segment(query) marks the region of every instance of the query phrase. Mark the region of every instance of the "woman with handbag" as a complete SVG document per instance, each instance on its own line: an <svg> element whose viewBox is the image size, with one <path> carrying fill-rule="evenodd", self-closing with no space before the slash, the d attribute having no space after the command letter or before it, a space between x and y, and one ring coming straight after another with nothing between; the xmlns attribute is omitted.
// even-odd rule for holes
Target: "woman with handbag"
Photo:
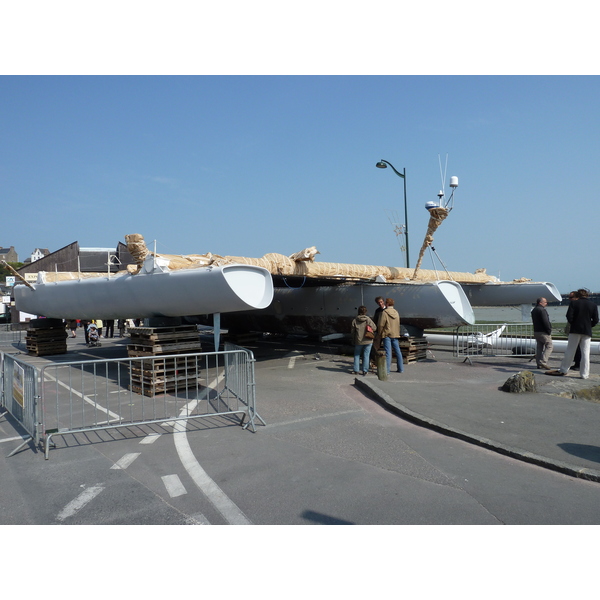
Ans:
<svg viewBox="0 0 600 600"><path fill-rule="evenodd" d="M352 321L351 330L354 347L354 362L352 374L360 374L367 375L369 368L369 361L373 340L375 336L376 326L372 319L367 314L367 306L360 306L358 309L358 316Z"/></svg>

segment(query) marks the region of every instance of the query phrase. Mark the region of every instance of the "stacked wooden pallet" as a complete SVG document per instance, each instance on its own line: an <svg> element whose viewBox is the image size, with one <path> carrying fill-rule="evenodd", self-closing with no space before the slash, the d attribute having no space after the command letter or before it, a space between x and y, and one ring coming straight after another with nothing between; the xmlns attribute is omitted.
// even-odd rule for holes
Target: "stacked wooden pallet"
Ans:
<svg viewBox="0 0 600 600"><path fill-rule="evenodd" d="M128 355L136 357L153 356L164 354L193 353L201 351L201 345L198 330L195 325L182 325L184 326L162 327L139 327L130 329L131 342L128 346Z"/></svg>
<svg viewBox="0 0 600 600"><path fill-rule="evenodd" d="M198 331L195 325L189 326L159 327L140 327L130 329L131 342L128 346L128 356L133 357L141 357L145 359L132 363L130 371L130 390L148 396L196 386L200 375L198 362L193 357L183 357L171 356L167 359L160 356L171 355L197 353L201 351L201 344Z"/></svg>
<svg viewBox="0 0 600 600"><path fill-rule="evenodd" d="M427 358L427 341L426 337L404 337L399 340L400 347L403 357L404 364L410 364Z"/></svg>
<svg viewBox="0 0 600 600"><path fill-rule="evenodd" d="M26 333L26 348L29 354L41 356L67 353L67 339L68 335L61 319L36 319L31 321Z"/></svg>

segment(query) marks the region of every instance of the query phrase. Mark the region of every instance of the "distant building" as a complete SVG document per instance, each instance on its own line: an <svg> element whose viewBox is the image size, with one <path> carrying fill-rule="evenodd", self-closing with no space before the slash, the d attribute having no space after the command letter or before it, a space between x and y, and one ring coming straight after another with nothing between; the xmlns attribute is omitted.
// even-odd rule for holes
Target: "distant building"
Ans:
<svg viewBox="0 0 600 600"><path fill-rule="evenodd" d="M6 248L0 247L0 260L3 260L7 262L18 262L18 256L14 248L14 246L10 246L10 248Z"/></svg>
<svg viewBox="0 0 600 600"><path fill-rule="evenodd" d="M50 254L50 252L48 249L44 249L36 248L33 253L32 253L30 258L30 262L34 262Z"/></svg>
<svg viewBox="0 0 600 600"><path fill-rule="evenodd" d="M136 264L130 254L126 245L120 242L115 248L80 248L78 242L74 242L33 262L28 262L17 271L22 275L43 271L78 272L89 272L114 273L126 269L128 264Z"/></svg>

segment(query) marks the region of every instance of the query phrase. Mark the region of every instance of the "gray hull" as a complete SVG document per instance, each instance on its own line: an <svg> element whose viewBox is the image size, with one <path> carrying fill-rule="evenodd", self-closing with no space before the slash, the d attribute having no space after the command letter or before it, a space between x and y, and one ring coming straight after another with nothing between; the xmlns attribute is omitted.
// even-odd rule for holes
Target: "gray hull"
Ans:
<svg viewBox="0 0 600 600"><path fill-rule="evenodd" d="M403 325L409 329L420 330L428 328L450 327L475 323L475 319L472 308L459 284L449 281L426 282L394 284L348 284L311 287L275 287L273 303L264 310L223 315L221 322L225 328L241 331L257 331L290 334L310 334L325 335L350 332L351 321L356 317L359 305L366 305L371 316L376 308L375 296L393 297Z"/></svg>
<svg viewBox="0 0 600 600"><path fill-rule="evenodd" d="M476 307L485 306L512 306L526 304L535 304L537 298L544 297L550 302L561 301L562 296L554 284L547 282L525 282L519 283L492 282L483 284L462 283L461 285L471 305Z"/></svg>
<svg viewBox="0 0 600 600"><path fill-rule="evenodd" d="M33 284L32 288L22 285L16 286L14 290L16 308L20 311L47 317L60 318L104 319L160 317L177 317L202 313L210 314L263 308L271 304L273 296L273 284L271 274L263 268L244 265L229 265L221 267L207 267L202 269L144 273L118 276Z"/></svg>

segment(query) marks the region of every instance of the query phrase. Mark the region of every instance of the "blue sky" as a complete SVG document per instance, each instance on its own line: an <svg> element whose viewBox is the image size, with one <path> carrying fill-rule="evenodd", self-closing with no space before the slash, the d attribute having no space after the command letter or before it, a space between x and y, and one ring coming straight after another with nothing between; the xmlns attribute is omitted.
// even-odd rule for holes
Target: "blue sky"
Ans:
<svg viewBox="0 0 600 600"><path fill-rule="evenodd" d="M0 78L0 192L4 209L0 246L14 245L22 260L38 246L54 251L76 240L84 247L113 247L129 233L140 233L161 252L259 256L271 252L289 254L315 244L319 261L404 266L404 258L391 221L404 222L402 180L391 171L374 168L381 158L406 171L411 263L415 263L429 219L423 204L436 199L447 157L446 190L450 175L460 178L453 211L436 233L433 246L449 270L471 272L480 267L504 280L523 277L555 283L563 293L581 286L600 291L594 242L598 227L594 197L599 163L600 78L593 76L4 76ZM422 268L433 267L427 254Z"/></svg>
<svg viewBox="0 0 600 600"><path fill-rule="evenodd" d="M449 271L472 271L481 268L505 281L523 277L555 283L563 293L582 286L599 291L594 244L597 223L593 199L598 165L599 97L595 20L587 7L575 5L568 11L538 10L541 3L507 0L501 8L469 2L401 4L386 0L368 6L340 0L306 0L301 4L261 0L221 4L175 0L169 3L107 0L102 10L67 0L13 4L3 7L0 25L0 246L14 246L23 260L38 246L54 251L76 240L84 247L113 247L129 233L140 233L161 252L259 256L271 252L290 254L314 244L320 261L399 266L406 264L393 223L404 223L403 182L391 171L374 168L381 158L406 171L411 267L415 263L429 221L424 202L436 199L447 157L446 188L451 175L460 178L453 211L436 233L433 246ZM428 253L422 268L434 266Z"/></svg>

